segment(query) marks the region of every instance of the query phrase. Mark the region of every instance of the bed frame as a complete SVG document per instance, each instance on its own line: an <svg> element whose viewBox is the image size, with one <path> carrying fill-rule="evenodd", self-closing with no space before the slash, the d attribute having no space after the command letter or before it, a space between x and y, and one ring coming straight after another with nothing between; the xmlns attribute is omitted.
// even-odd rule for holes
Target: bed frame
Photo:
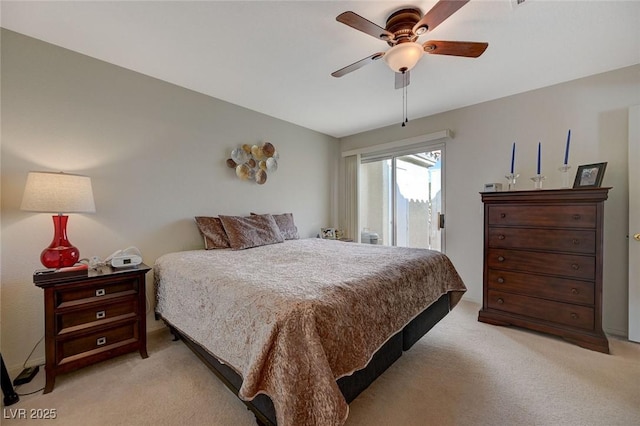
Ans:
<svg viewBox="0 0 640 426"><path fill-rule="evenodd" d="M449 313L450 307L449 295L445 294L415 318L400 331L391 338L376 352L367 366L351 375L338 379L337 383L347 403L350 403L390 366L401 356L403 351L410 349L416 342L443 318ZM175 329L169 322L156 313L156 319L162 319L175 337L174 340L182 340L212 371L234 394L238 395L243 379L232 369L226 365L221 363L204 348L188 336ZM242 401L255 416L257 424L261 426L273 426L277 425L275 410L273 403L267 395L260 394L251 401Z"/></svg>

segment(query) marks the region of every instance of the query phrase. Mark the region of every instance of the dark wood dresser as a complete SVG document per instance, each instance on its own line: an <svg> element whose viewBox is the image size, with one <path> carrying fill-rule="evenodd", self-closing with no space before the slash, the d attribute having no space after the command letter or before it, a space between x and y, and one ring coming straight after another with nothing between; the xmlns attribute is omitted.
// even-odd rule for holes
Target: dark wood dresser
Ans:
<svg viewBox="0 0 640 426"><path fill-rule="evenodd" d="M90 270L86 276L75 276L58 279L53 278L35 283L44 290L45 324L46 383L44 393L53 391L56 376L101 361L129 352L138 351L143 358L147 358L146 339L146 315L145 274L151 269L142 263L136 267L121 269L106 267L95 270Z"/></svg>
<svg viewBox="0 0 640 426"><path fill-rule="evenodd" d="M608 341L602 329L603 214L609 188L583 188L575 189L539 190L481 193L484 209L484 245L483 304L478 321L498 325L513 325L559 336L580 346L609 354Z"/></svg>

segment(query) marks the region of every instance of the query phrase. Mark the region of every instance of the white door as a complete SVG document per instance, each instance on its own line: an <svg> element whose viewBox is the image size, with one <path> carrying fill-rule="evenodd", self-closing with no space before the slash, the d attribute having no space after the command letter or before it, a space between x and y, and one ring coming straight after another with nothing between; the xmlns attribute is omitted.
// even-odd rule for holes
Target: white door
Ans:
<svg viewBox="0 0 640 426"><path fill-rule="evenodd" d="M629 340L640 342L640 169L640 104L630 108L629 113L629 158L628 162L629 174L629 323L628 327L629 331Z"/></svg>

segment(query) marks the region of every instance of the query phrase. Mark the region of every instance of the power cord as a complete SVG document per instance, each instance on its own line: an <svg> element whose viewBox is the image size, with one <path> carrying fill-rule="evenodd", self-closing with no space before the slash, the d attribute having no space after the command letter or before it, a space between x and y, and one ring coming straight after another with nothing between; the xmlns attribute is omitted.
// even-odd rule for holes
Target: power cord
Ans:
<svg viewBox="0 0 640 426"><path fill-rule="evenodd" d="M33 354L40 343L44 340L45 336L43 335L34 346L29 354L23 363L23 369L27 369L27 363ZM39 389L28 393L21 393L15 392L20 396L25 396L34 394L40 392L45 389L43 387ZM15 390L19 389L22 384L20 384L15 386ZM46 365L44 364L37 364L37 367L40 367ZM35 366L31 366L29 368L33 367Z"/></svg>
<svg viewBox="0 0 640 426"><path fill-rule="evenodd" d="M23 363L23 369L27 368L26 364L40 343L44 340L45 337L44 334L34 346L29 354ZM37 366L41 366L45 364L40 364Z"/></svg>

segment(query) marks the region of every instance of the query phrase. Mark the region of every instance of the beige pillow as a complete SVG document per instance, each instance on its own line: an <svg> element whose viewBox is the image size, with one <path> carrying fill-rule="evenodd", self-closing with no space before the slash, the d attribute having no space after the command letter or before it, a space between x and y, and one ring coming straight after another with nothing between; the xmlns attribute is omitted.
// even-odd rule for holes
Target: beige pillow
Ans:
<svg viewBox="0 0 640 426"><path fill-rule="evenodd" d="M271 215L273 216L280 231L284 239L287 240L299 239L298 231L294 221L293 214L291 213L284 213L282 214ZM251 213L251 215L256 215L256 213Z"/></svg>
<svg viewBox="0 0 640 426"><path fill-rule="evenodd" d="M195 220L199 230L204 239L205 249L209 250L210 249L229 248L230 246L229 240L220 220L218 217L203 217L197 216Z"/></svg>
<svg viewBox="0 0 640 426"><path fill-rule="evenodd" d="M284 241L277 224L273 216L268 214L263 215L254 215L246 217L230 216L219 216L227 236L232 249L237 250L277 243L280 243Z"/></svg>

